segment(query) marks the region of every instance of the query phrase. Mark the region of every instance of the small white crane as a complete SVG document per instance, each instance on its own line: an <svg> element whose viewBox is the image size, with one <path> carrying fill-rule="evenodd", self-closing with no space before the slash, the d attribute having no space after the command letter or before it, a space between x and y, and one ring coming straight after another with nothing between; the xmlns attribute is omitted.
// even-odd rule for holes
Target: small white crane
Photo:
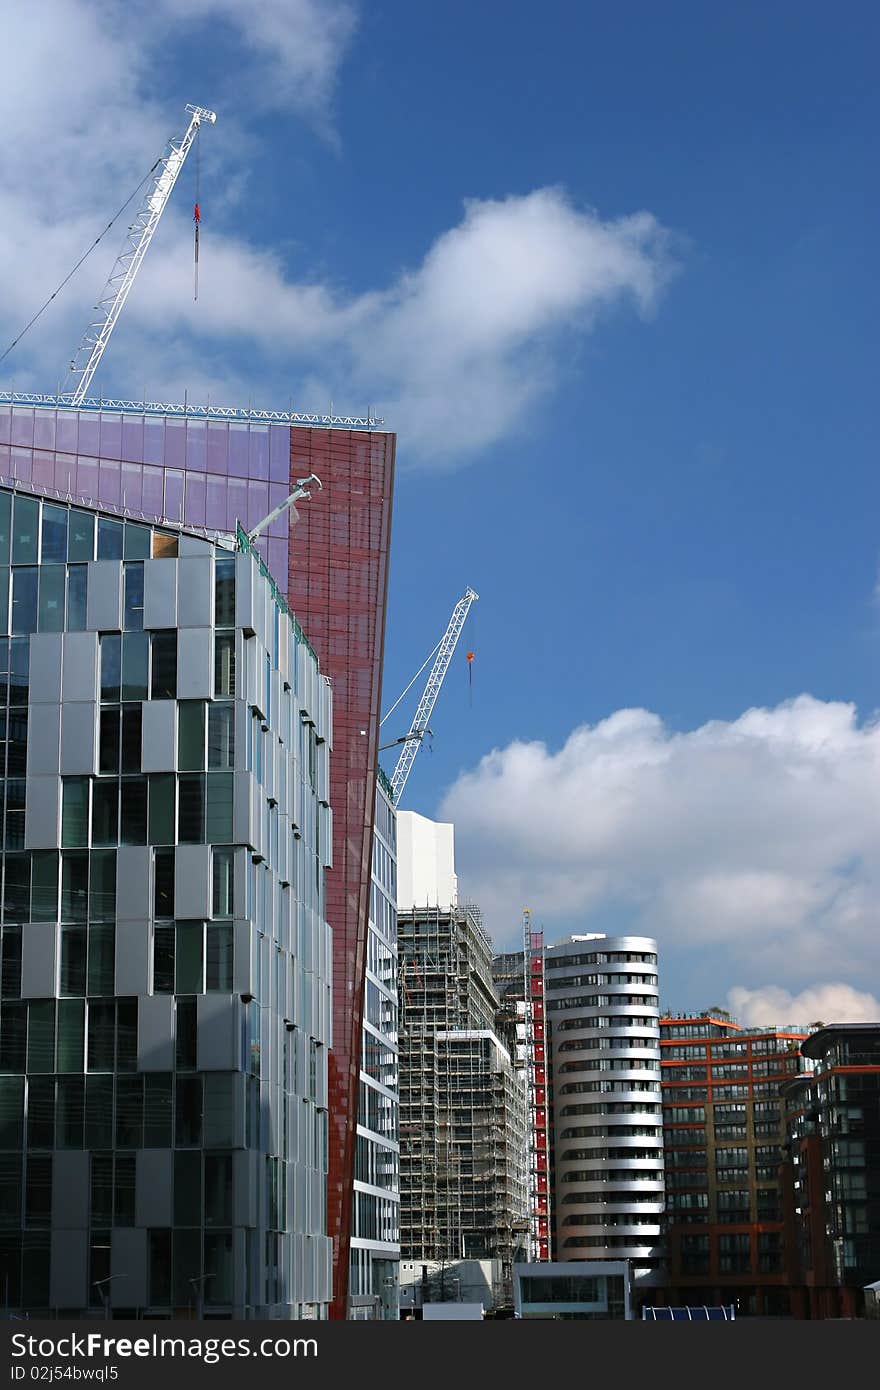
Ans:
<svg viewBox="0 0 880 1390"><path fill-rule="evenodd" d="M446 630L435 649L436 656L423 692L415 712L408 734L401 740L403 747L390 781L393 793L395 806L399 807L401 798L419 748L426 733L433 710L471 606L480 596L469 586L454 608Z"/></svg>
<svg viewBox="0 0 880 1390"><path fill-rule="evenodd" d="M89 326L70 364L68 379L72 388L72 404L77 407L84 399L169 198L184 162L203 122L216 123L216 113L190 104L185 109L191 116L189 127L183 137L170 143L154 167L149 187L142 204L127 234L126 241L96 307L98 316ZM195 218L198 225L199 214L197 202Z"/></svg>
<svg viewBox="0 0 880 1390"><path fill-rule="evenodd" d="M271 523L288 509L292 509L294 518L296 518L296 510L293 504L299 499L307 499L311 498L310 485L316 485L318 490L323 490L323 485L320 478L314 472L306 477L297 480L294 489L286 499L279 504L249 532L247 537L249 542L253 543L256 539Z"/></svg>

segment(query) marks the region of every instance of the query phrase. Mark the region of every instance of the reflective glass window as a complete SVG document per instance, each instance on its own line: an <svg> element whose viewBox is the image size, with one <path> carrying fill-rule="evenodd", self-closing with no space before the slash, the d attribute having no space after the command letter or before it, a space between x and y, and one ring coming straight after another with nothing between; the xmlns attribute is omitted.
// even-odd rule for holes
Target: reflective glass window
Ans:
<svg viewBox="0 0 880 1390"><path fill-rule="evenodd" d="M87 562L95 559L95 527L96 519L94 514L71 509L69 520L68 545L68 560L72 562Z"/></svg>
<svg viewBox="0 0 880 1390"><path fill-rule="evenodd" d="M20 567L13 570L13 580L11 618L12 632L29 634L37 631L37 605L38 569L28 567Z"/></svg>
<svg viewBox="0 0 880 1390"><path fill-rule="evenodd" d="M14 499L12 541L12 562L16 565L36 564L38 556L39 500L22 494L17 494Z"/></svg>
<svg viewBox="0 0 880 1390"><path fill-rule="evenodd" d="M68 567L67 590L67 608L66 627L68 631L85 631L87 607L87 589L88 573L87 566L82 563Z"/></svg>
<svg viewBox="0 0 880 1390"><path fill-rule="evenodd" d="M62 631L64 627L66 569L64 565L47 565L40 568L39 585L39 632L53 632Z"/></svg>
<svg viewBox="0 0 880 1390"><path fill-rule="evenodd" d="M66 564L67 554L68 509L44 503L42 514L41 560L42 564Z"/></svg>
<svg viewBox="0 0 880 1390"><path fill-rule="evenodd" d="M123 523L106 517L98 517L98 533L97 556L98 560L121 560L123 556Z"/></svg>

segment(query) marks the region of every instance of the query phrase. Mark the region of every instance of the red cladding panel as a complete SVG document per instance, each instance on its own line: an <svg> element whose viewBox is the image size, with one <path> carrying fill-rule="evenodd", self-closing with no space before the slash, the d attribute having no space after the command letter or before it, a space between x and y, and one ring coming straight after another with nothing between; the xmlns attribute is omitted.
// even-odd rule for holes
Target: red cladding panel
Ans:
<svg viewBox="0 0 880 1390"><path fill-rule="evenodd" d="M374 796L390 538L395 442L394 434L291 428L290 482L313 471L321 478L324 490L299 507L299 519L292 528L289 551L289 601L333 686L334 712L330 772L333 819L333 867L327 879L327 917L333 932L333 1045L329 1061L329 1125L328 1232L333 1238L333 1319L346 1318L360 1053L370 888Z"/></svg>

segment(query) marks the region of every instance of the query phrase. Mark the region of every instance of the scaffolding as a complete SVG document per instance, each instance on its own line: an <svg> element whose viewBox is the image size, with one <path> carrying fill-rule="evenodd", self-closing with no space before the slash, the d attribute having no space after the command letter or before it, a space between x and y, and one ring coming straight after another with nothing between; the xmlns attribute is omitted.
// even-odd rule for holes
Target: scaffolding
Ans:
<svg viewBox="0 0 880 1390"><path fill-rule="evenodd" d="M523 1074L495 1029L499 1003L492 981L492 946L472 906L415 909L398 915L400 1029L401 1253L402 1260L437 1261L441 1268L464 1259L501 1260L503 1293L510 1296L513 1260L520 1257L527 1212L526 1177L526 1100Z"/></svg>
<svg viewBox="0 0 880 1390"><path fill-rule="evenodd" d="M493 962L493 978L501 998L501 1029L512 1039L512 1049L522 1072L527 1106L526 1144L527 1158L527 1212L528 1262L548 1261L551 1257L550 1214L550 1164L548 1110L549 1095L547 1074L543 930L533 930L529 908L523 914L523 949L519 951L496 956Z"/></svg>

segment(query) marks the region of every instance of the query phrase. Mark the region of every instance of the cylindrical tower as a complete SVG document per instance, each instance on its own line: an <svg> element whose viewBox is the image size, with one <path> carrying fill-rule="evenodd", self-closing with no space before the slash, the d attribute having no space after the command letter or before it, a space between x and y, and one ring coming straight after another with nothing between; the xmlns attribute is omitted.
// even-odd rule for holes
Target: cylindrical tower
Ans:
<svg viewBox="0 0 880 1390"><path fill-rule="evenodd" d="M546 991L553 1089L555 1257L560 1260L628 1259L643 1277L660 1268L663 1256L664 1170L661 1101L657 945L652 938L630 936L576 935L546 951Z"/></svg>

